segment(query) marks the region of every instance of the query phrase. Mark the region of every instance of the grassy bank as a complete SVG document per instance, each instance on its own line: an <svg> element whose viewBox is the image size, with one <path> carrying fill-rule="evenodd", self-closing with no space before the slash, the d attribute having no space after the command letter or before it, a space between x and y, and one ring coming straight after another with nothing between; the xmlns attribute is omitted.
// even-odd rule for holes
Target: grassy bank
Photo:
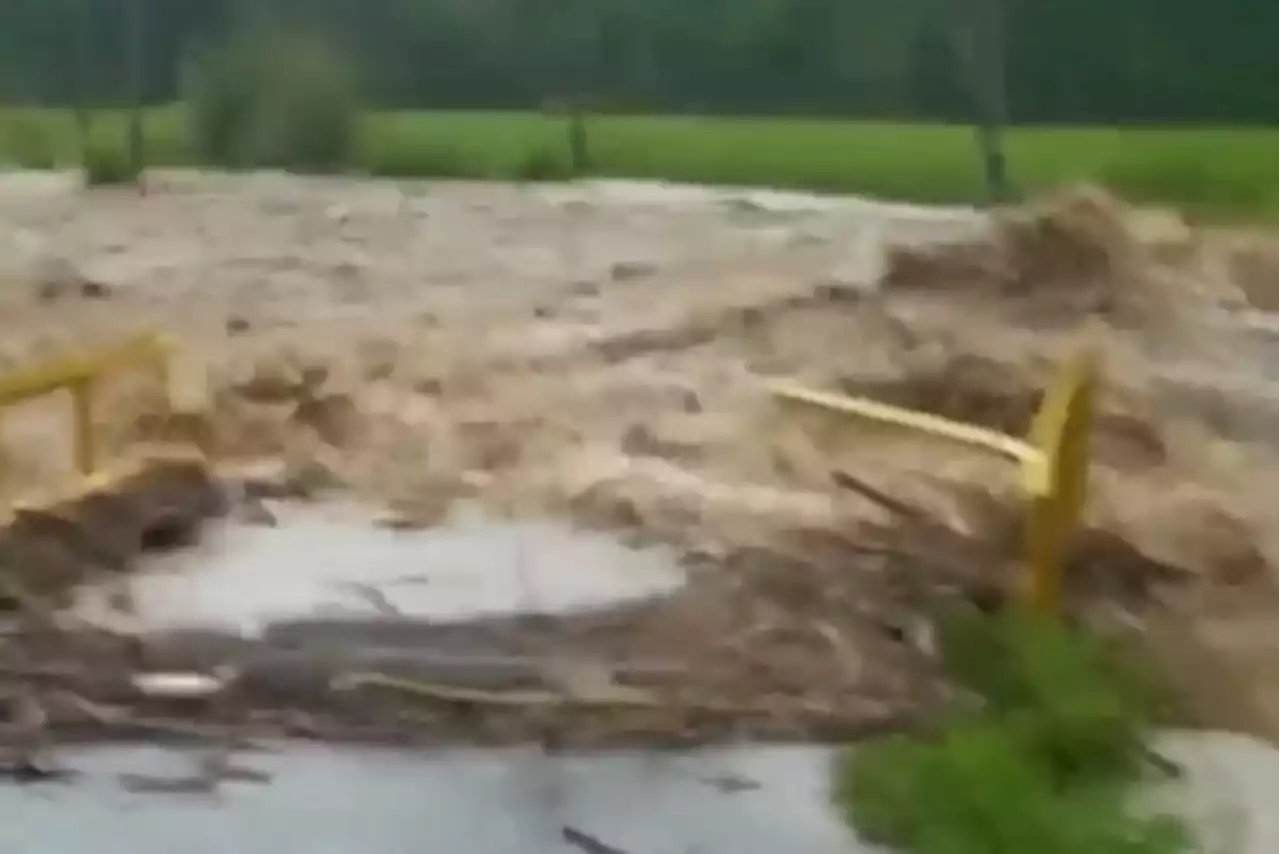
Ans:
<svg viewBox="0 0 1280 854"><path fill-rule="evenodd" d="M854 121L613 116L590 119L588 126L593 172L600 175L848 192L926 203L966 203L982 199L981 176L970 129L964 127ZM1274 130L1186 129L1036 128L1011 131L1007 143L1012 172L1022 193L1031 193L1078 180L1103 182L1128 198L1172 204L1217 215L1274 219L1277 205L1277 135ZM355 168L374 174L412 177L555 178L567 173L567 120L531 112L423 112L375 113L364 118ZM25 110L0 113L0 156L34 166L75 162L74 122L68 110ZM194 159L180 108L164 108L149 112L147 132L151 162L158 165L190 164ZM97 133L124 140L124 120L120 113L102 113Z"/></svg>

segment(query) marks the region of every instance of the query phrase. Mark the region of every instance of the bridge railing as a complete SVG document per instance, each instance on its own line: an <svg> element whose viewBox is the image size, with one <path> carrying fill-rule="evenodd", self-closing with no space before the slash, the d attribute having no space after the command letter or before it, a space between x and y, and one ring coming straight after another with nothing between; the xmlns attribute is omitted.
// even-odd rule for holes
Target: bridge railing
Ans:
<svg viewBox="0 0 1280 854"><path fill-rule="evenodd" d="M104 376L133 368L154 369L165 386L171 408L189 403L201 390L188 388L184 391L176 389L171 364L174 348L164 337L156 334L144 334L112 347L95 352L57 358L28 368L0 376L0 410L65 390L69 392L72 408L72 454L76 469L84 476L91 477L97 473L101 460L94 428L93 407L96 388Z"/></svg>
<svg viewBox="0 0 1280 854"><path fill-rule="evenodd" d="M1060 607L1063 569L1071 538L1077 528L1087 500L1090 434L1096 386L1096 361L1091 353L1083 352L1066 362L1046 392L1025 439L1012 436L993 430L871 400L806 389L787 384L772 387L777 398L932 436L1010 459L1019 465L1020 484L1026 503L1024 560L1027 571L1022 592L1029 605L1042 612L1056 612Z"/></svg>

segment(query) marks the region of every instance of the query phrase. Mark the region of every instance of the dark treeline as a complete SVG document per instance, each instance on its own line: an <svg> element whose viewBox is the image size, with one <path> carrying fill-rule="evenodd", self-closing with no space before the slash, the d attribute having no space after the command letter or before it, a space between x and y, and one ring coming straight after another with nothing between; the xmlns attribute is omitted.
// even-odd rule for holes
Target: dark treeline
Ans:
<svg viewBox="0 0 1280 854"><path fill-rule="evenodd" d="M145 11L142 84L149 103L180 98L185 57L254 18L272 18L322 30L342 42L360 64L369 101L387 107L530 108L573 99L603 110L656 112L779 113L957 120L973 117L961 44L987 0L255 0L3 0L0 4L0 97L11 103L121 103L128 93L128 3L139 2ZM1276 8L1259 0L1004 0L1009 114L1015 122L1189 122L1272 123L1276 115L1277 52L1271 41Z"/></svg>

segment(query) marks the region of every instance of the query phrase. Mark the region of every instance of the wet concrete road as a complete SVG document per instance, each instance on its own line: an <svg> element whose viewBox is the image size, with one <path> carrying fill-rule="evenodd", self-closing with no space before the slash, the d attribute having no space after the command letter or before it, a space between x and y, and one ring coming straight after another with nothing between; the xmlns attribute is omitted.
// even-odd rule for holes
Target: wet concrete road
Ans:
<svg viewBox="0 0 1280 854"><path fill-rule="evenodd" d="M216 794L138 794L123 789L118 775L182 776L191 772L195 757L157 748L116 746L84 750L66 761L84 775L74 782L0 789L0 850L8 854L80 854L89 850L143 854L410 854L546 854L568 852L646 854L856 854L860 848L829 807L825 791L829 753L821 748L783 748L569 758L544 756L533 750L444 752L420 754L298 746L285 751L240 756L237 763L271 774L269 783L223 783ZM587 837L610 847L593 850ZM565 827L582 835L566 841Z"/></svg>
<svg viewBox="0 0 1280 854"><path fill-rule="evenodd" d="M827 780L832 751L819 747L742 747L683 752L598 754L574 757L547 757L532 749L411 752L282 744L269 752L238 754L234 764L270 776L261 782L230 782L209 793L141 793L129 791L121 774L173 779L192 774L198 755L153 747L102 746L63 753L63 763L80 774L73 782L0 787L0 850L8 854L79 854L90 851L142 854L479 854L851 854L872 854L842 824L830 805ZM1277 849L1277 752L1271 747L1240 736L1180 733L1163 735L1158 748L1183 765L1188 782L1154 793L1159 809L1176 809L1199 831L1209 854L1273 854ZM577 832L576 843L565 839L565 827Z"/></svg>

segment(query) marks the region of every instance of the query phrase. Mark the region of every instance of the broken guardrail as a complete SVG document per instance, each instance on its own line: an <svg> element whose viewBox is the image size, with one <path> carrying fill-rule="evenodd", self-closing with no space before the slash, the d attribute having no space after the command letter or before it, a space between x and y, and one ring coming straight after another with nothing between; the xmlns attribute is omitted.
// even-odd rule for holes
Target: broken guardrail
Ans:
<svg viewBox="0 0 1280 854"><path fill-rule="evenodd" d="M98 475L99 457L93 422L94 387L104 375L135 367L156 369L166 388L170 409L175 412L204 412L207 400L207 388L196 372L186 371L179 377L173 366L174 346L162 336L153 333L138 336L122 344L98 352L54 359L24 370L0 376L0 410L65 389L70 392L73 418L72 451L76 469L88 479Z"/></svg>
<svg viewBox="0 0 1280 854"><path fill-rule="evenodd" d="M29 596L63 591L80 582L89 571L104 567L123 571L149 543L180 541L199 523L223 512L223 497L208 467L202 436L208 409L207 381L203 366L174 358L174 348L161 336L149 333L100 351L55 359L0 377L0 410L67 389L72 401L72 451L79 478L74 482L41 486L0 508L0 608L30 600ZM114 460L105 468L93 416L94 390L106 375L132 368L153 369L165 386L168 417L164 447L149 446L138 458ZM176 424L180 435L169 436Z"/></svg>
<svg viewBox="0 0 1280 854"><path fill-rule="evenodd" d="M1020 466L1020 486L1027 503L1024 558L1027 572L1022 593L1029 606L1043 612L1056 612L1060 606L1063 568L1070 540L1079 523L1087 499L1090 435L1096 388L1096 359L1091 351L1083 351L1066 362L1046 392L1025 439L1013 437L997 431L867 399L807 389L790 384L775 384L770 390L779 399L849 415L932 436L1008 458Z"/></svg>

